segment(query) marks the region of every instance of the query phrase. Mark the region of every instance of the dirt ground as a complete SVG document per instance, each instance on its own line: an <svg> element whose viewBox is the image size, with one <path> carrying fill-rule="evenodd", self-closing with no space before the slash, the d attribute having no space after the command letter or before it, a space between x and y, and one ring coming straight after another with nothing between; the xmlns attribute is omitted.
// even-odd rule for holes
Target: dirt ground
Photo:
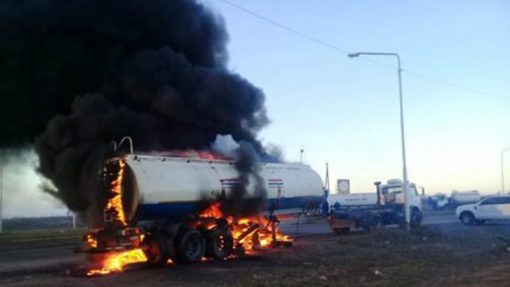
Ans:
<svg viewBox="0 0 510 287"><path fill-rule="evenodd" d="M66 274L70 266L61 265L57 268L35 272L13 272L0 275L0 286L211 286L507 286L510 279L510 253L506 252L505 244L495 237L499 235L510 237L510 226L501 224L478 226L466 226L457 223L427 226L418 231L410 232L393 228L381 229L369 234L357 233L341 236L327 234L298 237L293 248L280 248L261 253L259 256L246 257L220 262L210 261L192 265L179 266L175 265L157 269L150 269L138 266L119 274L95 278L74 277Z"/></svg>

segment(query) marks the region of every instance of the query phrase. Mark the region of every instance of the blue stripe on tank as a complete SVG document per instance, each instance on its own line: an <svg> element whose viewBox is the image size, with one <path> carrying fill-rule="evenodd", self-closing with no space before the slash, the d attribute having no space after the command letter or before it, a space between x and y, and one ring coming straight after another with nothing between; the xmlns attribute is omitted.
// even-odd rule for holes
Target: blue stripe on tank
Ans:
<svg viewBox="0 0 510 287"><path fill-rule="evenodd" d="M198 210L200 202L196 201L197 202L184 202L166 203L144 204L140 206L138 217L139 220L152 220L163 219L173 221L177 221L186 219L192 217ZM300 209L304 210L314 208L318 208L323 198L322 196L302 196L297 197L274 199L267 199L266 211L272 209L276 211L290 209Z"/></svg>

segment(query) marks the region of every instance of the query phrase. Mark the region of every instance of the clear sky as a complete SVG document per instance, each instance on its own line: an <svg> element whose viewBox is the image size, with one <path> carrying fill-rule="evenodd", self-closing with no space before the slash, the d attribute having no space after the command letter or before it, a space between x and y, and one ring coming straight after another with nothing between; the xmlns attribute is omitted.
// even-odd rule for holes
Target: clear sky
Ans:
<svg viewBox="0 0 510 287"><path fill-rule="evenodd" d="M403 67L403 87L409 179L426 188L427 194L454 190L477 189L487 194L501 190L500 151L510 144L510 1L473 1L465 0L425 1L255 0L228 0L256 13L310 36L349 52L363 51L396 52L401 55ZM349 178L353 192L373 192L373 181L402 177L397 75L394 58L370 57L386 65L370 62L368 58L349 59L345 53L318 44L250 15L221 0L202 0L205 4L223 16L230 36L228 48L230 54L229 67L265 91L268 114L273 122L259 134L264 142L279 145L288 161L299 161L300 149L304 149L304 160L323 176L325 172L325 162L329 162L332 188L337 178ZM38 181L30 165L7 168L5 178L6 190L16 190L19 197L6 196L6 215L47 214L63 211L37 189ZM510 189L510 151L507 155L507 189Z"/></svg>
<svg viewBox="0 0 510 287"><path fill-rule="evenodd" d="M510 144L510 16L510 1L468 1L464 0L428 1L248 0L229 0L234 3L295 30L350 52L362 51L395 52L401 54L403 69L403 87L409 179L426 188L427 193L448 192L454 189L478 189L486 194L501 190L500 151ZM304 148L304 160L322 175L325 171L325 162L330 162L330 179L349 178L353 192L373 191L373 181L402 177L397 74L395 69L359 58L350 59L342 52L325 47L254 17L220 0L204 1L223 16L230 34L230 67L263 89L267 97L267 105L272 124L260 133L264 140L281 146L288 160L299 161L299 149ZM370 59L396 66L394 58L371 57ZM510 152L507 162L510 173ZM474 93L470 88L484 93ZM510 190L510 174L507 180Z"/></svg>

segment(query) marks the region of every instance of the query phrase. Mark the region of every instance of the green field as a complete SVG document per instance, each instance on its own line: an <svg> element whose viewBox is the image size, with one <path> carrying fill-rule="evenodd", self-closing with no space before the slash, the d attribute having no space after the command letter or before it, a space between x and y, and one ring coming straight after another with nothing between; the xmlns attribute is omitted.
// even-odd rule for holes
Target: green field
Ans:
<svg viewBox="0 0 510 287"><path fill-rule="evenodd" d="M85 233L86 229L84 228L78 228L76 229L54 229L32 230L27 230L13 231L5 232L0 234L0 243L20 243L27 242L44 241L59 240L74 239L78 239Z"/></svg>

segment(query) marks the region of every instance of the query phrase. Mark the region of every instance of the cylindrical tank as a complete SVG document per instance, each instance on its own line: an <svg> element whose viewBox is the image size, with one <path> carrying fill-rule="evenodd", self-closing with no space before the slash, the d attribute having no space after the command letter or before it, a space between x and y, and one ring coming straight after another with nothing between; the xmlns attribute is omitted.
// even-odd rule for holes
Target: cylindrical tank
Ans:
<svg viewBox="0 0 510 287"><path fill-rule="evenodd" d="M377 193L355 193L345 194L340 193L336 194L330 194L327 199L329 206L336 206L334 205L343 206L356 206L369 205L373 205L377 204Z"/></svg>
<svg viewBox="0 0 510 287"><path fill-rule="evenodd" d="M122 195L124 211L129 221L158 219L173 220L179 220L197 212L200 204L206 199L213 199L222 194L228 195L236 184L238 179L238 173L232 161L218 160L191 159L154 155L130 154L122 157L111 159L110 161L122 160L125 164L122 186ZM276 213L287 213L300 212L307 208L318 208L324 196L323 183L319 175L308 166L300 164L260 163L259 173L267 193L267 206L273 206ZM252 177L251 184L247 187L249 195L254 193L255 185Z"/></svg>
<svg viewBox="0 0 510 287"><path fill-rule="evenodd" d="M451 194L451 200L452 204L456 205L460 205L465 204L478 202L481 199L481 195L478 190L462 191L458 191L454 190Z"/></svg>

